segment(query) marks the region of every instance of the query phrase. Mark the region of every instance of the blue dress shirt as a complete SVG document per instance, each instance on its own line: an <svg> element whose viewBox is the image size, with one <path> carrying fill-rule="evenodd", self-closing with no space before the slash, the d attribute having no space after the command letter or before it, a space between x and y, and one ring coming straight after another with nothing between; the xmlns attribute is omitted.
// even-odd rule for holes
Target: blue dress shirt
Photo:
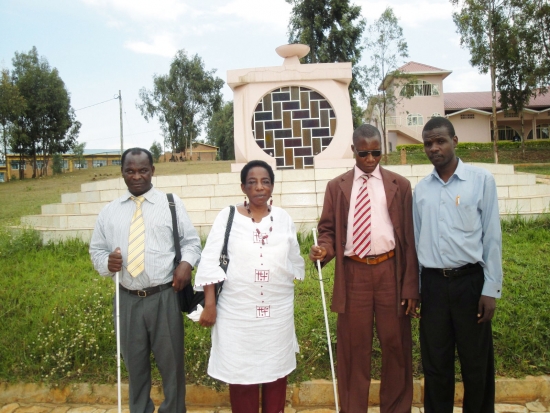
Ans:
<svg viewBox="0 0 550 413"><path fill-rule="evenodd" d="M500 298L502 286L502 238L495 180L489 171L482 168L466 165L459 158L456 170L447 182L442 181L435 169L415 186L413 197L413 211L415 240L420 268L457 268L470 263L479 263L483 266L485 280L482 295Z"/></svg>

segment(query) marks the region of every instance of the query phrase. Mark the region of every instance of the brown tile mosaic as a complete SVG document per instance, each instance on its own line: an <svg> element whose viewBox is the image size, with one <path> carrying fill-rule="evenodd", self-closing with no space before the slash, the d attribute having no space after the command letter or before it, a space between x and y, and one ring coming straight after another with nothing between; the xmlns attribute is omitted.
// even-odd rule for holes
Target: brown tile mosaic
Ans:
<svg viewBox="0 0 550 413"><path fill-rule="evenodd" d="M300 169L313 167L314 157L329 146L335 133L337 122L333 109L327 99L317 92L305 87L287 86L272 91L264 96L257 105L251 124L256 142L266 153L276 158L277 169Z"/></svg>

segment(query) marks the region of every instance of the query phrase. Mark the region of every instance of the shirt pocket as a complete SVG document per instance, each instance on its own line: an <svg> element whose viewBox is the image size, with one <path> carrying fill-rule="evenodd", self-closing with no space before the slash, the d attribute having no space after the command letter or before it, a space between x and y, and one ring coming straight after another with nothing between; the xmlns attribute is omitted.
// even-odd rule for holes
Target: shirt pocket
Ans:
<svg viewBox="0 0 550 413"><path fill-rule="evenodd" d="M461 230L465 232L471 232L480 227L480 217L476 205L461 204L456 206L457 210L458 218L453 221L453 227L457 229Z"/></svg>

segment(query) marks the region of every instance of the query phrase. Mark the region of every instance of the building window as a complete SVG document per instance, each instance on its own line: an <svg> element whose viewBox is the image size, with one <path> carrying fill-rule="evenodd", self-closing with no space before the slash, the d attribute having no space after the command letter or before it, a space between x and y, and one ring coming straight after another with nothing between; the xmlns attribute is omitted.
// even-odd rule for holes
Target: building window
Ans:
<svg viewBox="0 0 550 413"><path fill-rule="evenodd" d="M120 166L121 164L121 160L119 159L115 160L112 160L112 165L116 165Z"/></svg>
<svg viewBox="0 0 550 413"><path fill-rule="evenodd" d="M10 164L12 170L20 170L18 169L26 170L26 165L25 161L20 162L18 161L11 161Z"/></svg>
<svg viewBox="0 0 550 413"><path fill-rule="evenodd" d="M514 140L514 136L519 136L518 132L514 130L514 129L508 126L505 126L498 129L498 139L499 141L510 140ZM492 139L493 141L493 136Z"/></svg>
<svg viewBox="0 0 550 413"><path fill-rule="evenodd" d="M461 114L461 119L475 119L475 115L472 113L468 113L464 114Z"/></svg>
<svg viewBox="0 0 550 413"><path fill-rule="evenodd" d="M430 83L426 81L422 80L417 80L412 82L411 82L404 86L401 90L400 95L403 96L439 96L438 85Z"/></svg>
<svg viewBox="0 0 550 413"><path fill-rule="evenodd" d="M44 165L44 161L40 160L36 161L36 169L39 170L43 169Z"/></svg>
<svg viewBox="0 0 550 413"><path fill-rule="evenodd" d="M63 160L63 164L62 168L66 170L70 169L69 168L69 165L68 160L63 159L65 160Z"/></svg>
<svg viewBox="0 0 550 413"><path fill-rule="evenodd" d="M537 125L536 132L536 139L549 139L550 137L550 124L540 124L542 125ZM533 139L533 131L531 131L528 136L527 139Z"/></svg>
<svg viewBox="0 0 550 413"><path fill-rule="evenodd" d="M0 183L6 182L5 181L5 176L4 172L0 172Z"/></svg>
<svg viewBox="0 0 550 413"><path fill-rule="evenodd" d="M77 161L74 162L74 168L77 169L86 169L88 168L88 164L85 160L81 162Z"/></svg>
<svg viewBox="0 0 550 413"><path fill-rule="evenodd" d="M421 126L424 124L423 120L423 116L419 114L409 114L407 117L407 125L410 126Z"/></svg>
<svg viewBox="0 0 550 413"><path fill-rule="evenodd" d="M510 111L506 111L505 113L504 111L504 117L507 118L514 118L518 117L518 114L515 112Z"/></svg>
<svg viewBox="0 0 550 413"><path fill-rule="evenodd" d="M107 160L94 160L92 161L92 165L95 169L95 167L100 167L107 166Z"/></svg>
<svg viewBox="0 0 550 413"><path fill-rule="evenodd" d="M0 167L5 167L6 165L5 159L0 159Z"/></svg>

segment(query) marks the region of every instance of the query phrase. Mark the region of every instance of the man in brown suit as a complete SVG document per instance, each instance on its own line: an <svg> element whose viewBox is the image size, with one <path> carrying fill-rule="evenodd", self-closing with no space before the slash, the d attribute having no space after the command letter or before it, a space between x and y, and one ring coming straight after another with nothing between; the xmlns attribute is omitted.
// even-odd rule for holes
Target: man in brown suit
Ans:
<svg viewBox="0 0 550 413"><path fill-rule="evenodd" d="M337 370L340 405L342 413L365 413L368 408L373 330L375 323L382 350L382 371L380 397L381 413L403 413L411 411L413 390L412 371L412 343L410 317L416 317L419 294L419 276L413 229L411 184L406 178L378 166L381 156L381 137L376 127L364 124L354 131L352 149L356 158L356 166L352 169L327 183L322 214L318 226L319 235L318 246L312 246L309 256L312 261L319 260L324 265L336 256L334 289L331 310L338 313L337 340ZM359 211L365 206L366 214Z"/></svg>

